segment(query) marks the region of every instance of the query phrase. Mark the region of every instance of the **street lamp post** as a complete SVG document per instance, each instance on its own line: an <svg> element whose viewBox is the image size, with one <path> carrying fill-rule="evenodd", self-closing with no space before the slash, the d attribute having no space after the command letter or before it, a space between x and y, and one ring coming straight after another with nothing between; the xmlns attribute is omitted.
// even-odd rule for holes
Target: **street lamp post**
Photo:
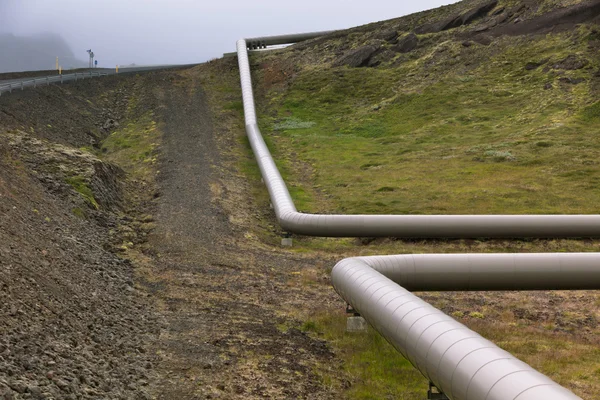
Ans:
<svg viewBox="0 0 600 400"><path fill-rule="evenodd" d="M89 55L89 66L90 70L92 68L94 64L93 62L94 58L94 54L92 50L90 49L86 51Z"/></svg>

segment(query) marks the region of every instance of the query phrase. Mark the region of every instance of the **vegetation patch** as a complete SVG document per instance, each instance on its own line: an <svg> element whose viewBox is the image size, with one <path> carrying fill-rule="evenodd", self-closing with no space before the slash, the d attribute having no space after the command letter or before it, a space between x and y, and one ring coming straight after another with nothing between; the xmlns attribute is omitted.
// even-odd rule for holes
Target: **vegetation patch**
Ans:
<svg viewBox="0 0 600 400"><path fill-rule="evenodd" d="M346 393L349 399L375 399L398 398L410 399L425 398L428 386L428 382L421 374L384 339L373 329L369 326L367 332L353 333L346 332L346 321L347 315L340 313L320 314L301 325L303 330L328 341L336 350L337 355L341 358L345 370L352 382ZM321 379L328 381L334 381L340 378L335 376L325 376Z"/></svg>
<svg viewBox="0 0 600 400"><path fill-rule="evenodd" d="M495 161L512 161L516 160L516 158L511 152L507 151L501 151L492 150L484 152L484 155L494 160Z"/></svg>
<svg viewBox="0 0 600 400"><path fill-rule="evenodd" d="M72 209L72 213L79 218L83 219L87 218L85 217L85 213L80 207L76 207Z"/></svg>
<svg viewBox="0 0 600 400"><path fill-rule="evenodd" d="M311 64L312 57L306 60L297 52L281 52L259 56L261 64L295 60L299 71L287 86L272 86L257 102L262 130L276 159L284 165L283 172L293 190L312 194L301 201L305 212L401 214L594 214L600 187L589 184L600 179L600 144L596 139L600 133L597 121L600 107L590 88L594 71L588 61L576 69L565 66L565 60L593 60L586 40L588 29L583 27L573 32L531 37L500 37L487 47L478 46L464 47L449 38L423 41L423 47L400 60L372 68L331 67L326 64ZM583 77L590 83L564 86L559 81L564 76ZM311 166L312 174L304 174L297 168L284 166L300 162ZM526 59L548 67L528 69ZM382 187L403 188L392 192L380 191ZM303 129L302 121L311 121L311 129ZM254 73L260 87L261 70ZM521 188L538 187L534 192ZM274 137L272 131L284 133Z"/></svg>
<svg viewBox="0 0 600 400"><path fill-rule="evenodd" d="M66 180L67 183L72 186L74 190L78 192L86 201L86 202L96 209L100 208L94 196L93 192L85 178L81 176L77 175L76 176L68 177Z"/></svg>
<svg viewBox="0 0 600 400"><path fill-rule="evenodd" d="M600 101L597 102L583 109L581 113L581 119L586 122L596 122L600 121Z"/></svg>
<svg viewBox="0 0 600 400"><path fill-rule="evenodd" d="M277 130L284 130L305 129L310 128L316 125L316 123L311 121L303 121L296 118L287 118L281 122L273 124L273 128Z"/></svg>
<svg viewBox="0 0 600 400"><path fill-rule="evenodd" d="M153 170L151 167L157 162L157 150L160 133L156 123L153 119L154 115L152 110L143 114L136 120L130 121L120 129L114 132L105 139L102 145L102 151L107 159L117 164L133 175L136 179L147 180L152 180Z"/></svg>

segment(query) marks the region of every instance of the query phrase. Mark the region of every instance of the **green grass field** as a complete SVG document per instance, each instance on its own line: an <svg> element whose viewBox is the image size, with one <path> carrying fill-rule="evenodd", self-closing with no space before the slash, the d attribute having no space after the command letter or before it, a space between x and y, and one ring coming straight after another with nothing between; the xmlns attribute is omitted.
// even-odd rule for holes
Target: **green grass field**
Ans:
<svg viewBox="0 0 600 400"><path fill-rule="evenodd" d="M597 212L596 200L600 194L600 141L595 140L600 133L598 110L600 106L588 83L595 70L591 67L575 71L544 70L542 66L532 71L525 70L525 63L547 60L547 66L558 62L569 54L579 54L585 58L587 44L583 39L579 48L572 46L573 34L569 33L527 40L515 45L513 38L498 41L492 57L464 74L462 70L449 71L426 86L419 72L426 56L407 62L396 68L308 68L299 72L286 91L269 93L271 100L263 109L261 127L277 155L284 160L291 158L291 153L310 167L312 188L303 188L313 195L297 198L299 208L308 212L329 212L397 214L572 214ZM290 182L302 181L297 167L283 163L284 171ZM492 50L484 49L482 53L469 49L469 54L461 56L477 63ZM565 84L560 80L566 76L586 79L580 84ZM319 194L328 200L326 210L317 198ZM553 84L553 89L543 89L546 83ZM461 44L453 43L446 52Z"/></svg>

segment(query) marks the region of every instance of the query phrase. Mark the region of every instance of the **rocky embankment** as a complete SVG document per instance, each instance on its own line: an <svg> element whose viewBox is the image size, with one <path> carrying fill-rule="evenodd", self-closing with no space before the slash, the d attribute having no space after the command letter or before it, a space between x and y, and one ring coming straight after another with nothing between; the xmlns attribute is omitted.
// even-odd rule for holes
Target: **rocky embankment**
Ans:
<svg viewBox="0 0 600 400"><path fill-rule="evenodd" d="M119 228L131 219L123 213L124 173L120 168L97 157L93 150L125 117L131 85L130 79L110 79L24 91L0 98L0 399L118 399L147 398L147 387L151 383L155 356L147 350L148 340L161 326L150 312L145 298L134 287L132 265L115 254Z"/></svg>

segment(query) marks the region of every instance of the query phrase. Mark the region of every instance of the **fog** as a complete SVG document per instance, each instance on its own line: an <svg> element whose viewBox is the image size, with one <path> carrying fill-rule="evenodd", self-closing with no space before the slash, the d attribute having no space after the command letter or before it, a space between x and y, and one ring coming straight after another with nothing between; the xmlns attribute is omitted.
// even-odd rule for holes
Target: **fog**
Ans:
<svg viewBox="0 0 600 400"><path fill-rule="evenodd" d="M242 1L238 0L205 1L190 0L0 0L0 33L9 33L19 36L26 36L47 32L58 34L63 37L78 59L87 60L87 49L93 49L100 67L113 67L117 64L162 64L202 62L234 50L236 39L246 37L346 28L372 22L389 19L454 2L446 0L424 0L420 1L382 0L359 1L355 0L305 0L295 3L279 0ZM11 54L0 54L0 60ZM50 60L48 64L53 65L55 60Z"/></svg>

